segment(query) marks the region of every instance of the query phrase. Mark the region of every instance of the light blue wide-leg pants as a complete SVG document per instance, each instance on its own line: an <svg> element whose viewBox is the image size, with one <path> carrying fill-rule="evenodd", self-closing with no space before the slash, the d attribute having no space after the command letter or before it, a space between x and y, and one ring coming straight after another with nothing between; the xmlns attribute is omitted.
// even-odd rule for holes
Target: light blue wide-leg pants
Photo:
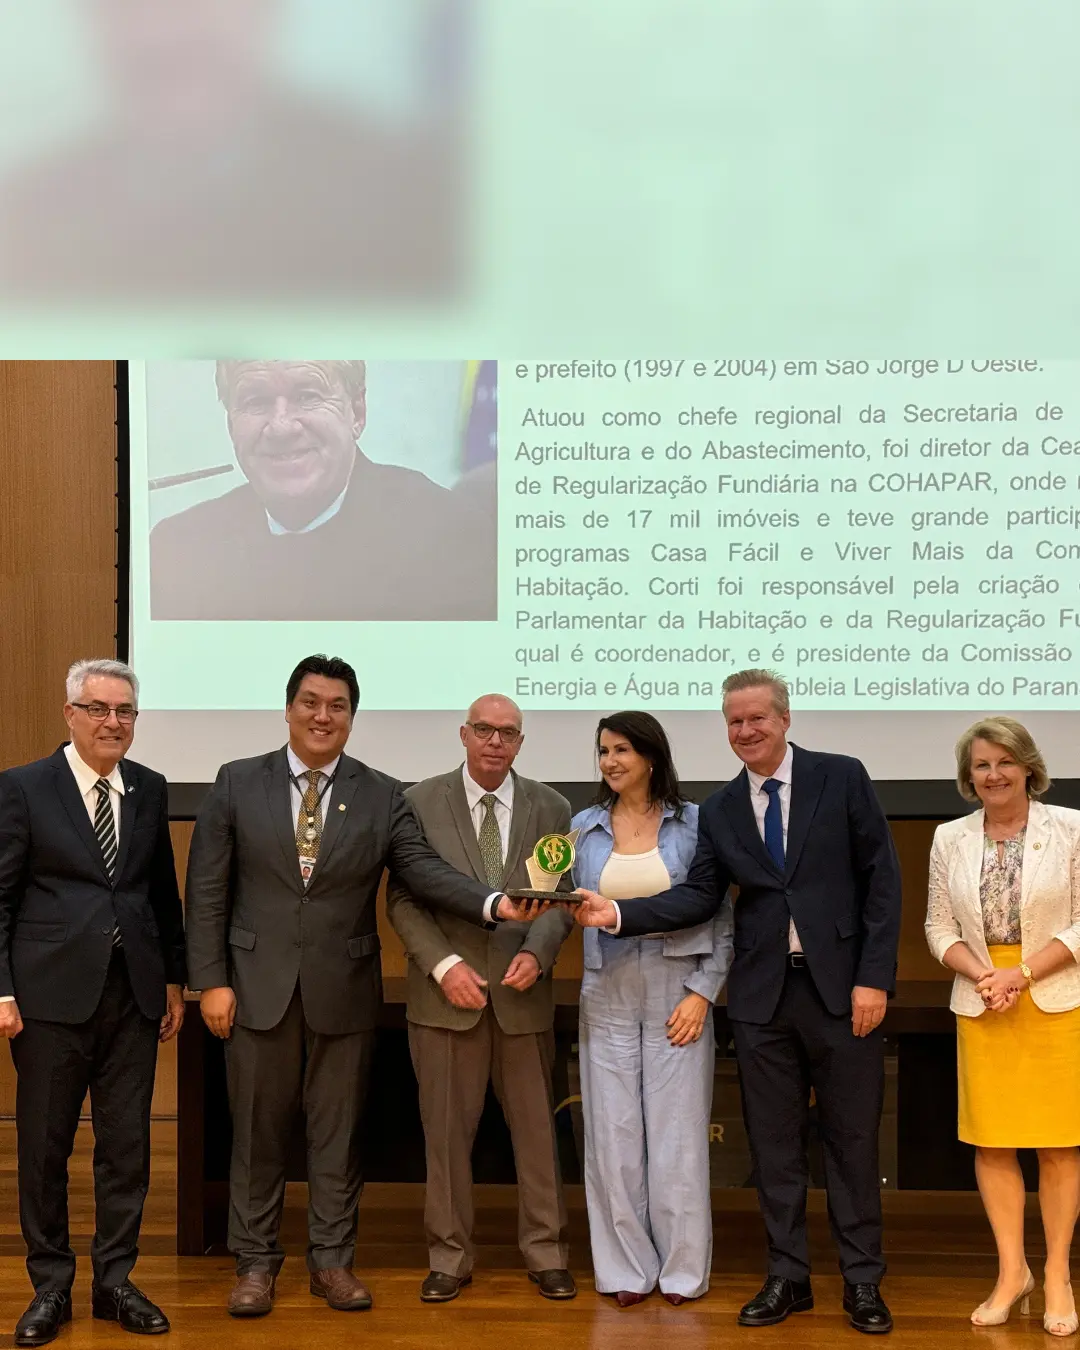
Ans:
<svg viewBox="0 0 1080 1350"><path fill-rule="evenodd" d="M602 1293L663 1291L694 1299L708 1290L712 1245L708 1136L715 1067L715 1045L711 1012L699 1042L674 1048L667 1039L667 1019L687 992L683 981L697 969L697 957L665 957L660 938L615 938L602 933L603 967L585 971L580 996L579 1044L585 1142L585 1181L596 1289Z"/></svg>

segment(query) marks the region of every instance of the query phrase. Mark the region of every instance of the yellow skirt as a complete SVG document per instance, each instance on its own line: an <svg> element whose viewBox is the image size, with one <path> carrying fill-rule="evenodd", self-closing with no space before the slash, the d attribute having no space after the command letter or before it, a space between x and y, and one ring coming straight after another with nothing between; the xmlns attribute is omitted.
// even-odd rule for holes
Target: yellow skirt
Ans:
<svg viewBox="0 0 1080 1350"><path fill-rule="evenodd" d="M1050 1014L1038 1008L1026 990L1011 1010L957 1018L959 1140L979 1146L997 1148L1048 1148L1080 1145L1080 1009ZM994 968L1016 966L1022 957L1019 945L989 946L989 952Z"/></svg>

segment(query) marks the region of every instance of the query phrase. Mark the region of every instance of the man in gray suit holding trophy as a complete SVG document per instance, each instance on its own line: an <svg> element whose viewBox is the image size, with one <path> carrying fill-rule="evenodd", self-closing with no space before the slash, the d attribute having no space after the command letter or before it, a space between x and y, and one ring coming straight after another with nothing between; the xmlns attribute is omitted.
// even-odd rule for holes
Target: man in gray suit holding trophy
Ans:
<svg viewBox="0 0 1080 1350"><path fill-rule="evenodd" d="M426 1141L427 1175L425 1218L430 1270L419 1295L424 1302L447 1302L471 1281L474 1257L471 1153L490 1078L510 1128L518 1178L519 1242L529 1275L544 1297L567 1300L577 1292L567 1266L567 1224L555 1137L551 1085L554 1003L550 975L558 952L574 921L563 908L551 908L532 923L508 922L487 931L443 909L436 911L412 899L404 884L392 883L387 894L388 914L408 953L407 1018ZM488 695L474 701L459 732L466 756L464 765L415 785L407 792L430 844L448 863L498 891L552 893L573 858L569 802L547 785L518 776L511 767L523 743L521 710L505 695Z"/></svg>

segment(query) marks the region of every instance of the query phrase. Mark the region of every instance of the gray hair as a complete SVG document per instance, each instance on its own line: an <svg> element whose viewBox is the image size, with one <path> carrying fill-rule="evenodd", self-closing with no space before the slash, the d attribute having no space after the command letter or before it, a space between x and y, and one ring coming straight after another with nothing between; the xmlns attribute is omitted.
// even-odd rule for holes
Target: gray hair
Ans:
<svg viewBox="0 0 1080 1350"><path fill-rule="evenodd" d="M760 668L753 668L733 673L726 678L722 686L723 702L729 694L752 688L768 688L771 692L775 712L781 716L789 712L790 706L789 688L785 679L774 671Z"/></svg>
<svg viewBox="0 0 1080 1350"><path fill-rule="evenodd" d="M366 393L366 362L354 360L335 360L311 362L325 370L331 378L336 379L352 403L365 401ZM249 360L220 360L216 362L215 381L220 402L228 409L236 382L245 367L252 364L261 364L279 366L287 363L280 361L257 363Z"/></svg>
<svg viewBox="0 0 1080 1350"><path fill-rule="evenodd" d="M66 694L68 703L73 703L81 696L87 679L96 676L101 676L125 680L131 686L134 705L138 705L139 683L134 671L129 665L114 659L99 658L78 660L71 665L66 675Z"/></svg>

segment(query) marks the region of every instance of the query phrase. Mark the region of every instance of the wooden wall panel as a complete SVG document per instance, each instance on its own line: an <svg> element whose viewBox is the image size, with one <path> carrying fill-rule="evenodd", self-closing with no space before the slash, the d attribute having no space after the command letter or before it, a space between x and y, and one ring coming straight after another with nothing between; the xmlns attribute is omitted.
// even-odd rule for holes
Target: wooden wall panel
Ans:
<svg viewBox="0 0 1080 1350"><path fill-rule="evenodd" d="M7 362L0 362L0 588L0 688L6 712L0 723L0 769L50 754L63 739L63 677L69 663L81 657L115 655L116 464L114 366L112 362Z"/></svg>

